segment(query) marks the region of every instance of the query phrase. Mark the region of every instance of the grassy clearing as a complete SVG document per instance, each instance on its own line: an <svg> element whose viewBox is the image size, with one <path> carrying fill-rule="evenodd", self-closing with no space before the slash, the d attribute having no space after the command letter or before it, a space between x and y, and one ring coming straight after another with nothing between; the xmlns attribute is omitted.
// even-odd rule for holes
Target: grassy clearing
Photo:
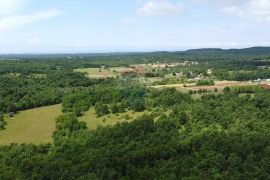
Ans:
<svg viewBox="0 0 270 180"><path fill-rule="evenodd" d="M55 106L50 106L27 110L20 112L13 117L6 118L7 124L6 129L0 131L0 145L8 145L12 143L19 143L17 144L28 143L39 144L52 142L52 135L55 130L55 120L61 113L61 105L53 105ZM129 111L125 113L119 113L118 115L112 114L108 115L98 118L96 116L95 111L92 107L90 110L86 112L83 116L78 119L81 121L85 121L89 129L95 129L99 126L109 126L113 125L117 123L127 122L131 121L147 112L135 112ZM130 119L126 120L123 115L129 115Z"/></svg>
<svg viewBox="0 0 270 180"><path fill-rule="evenodd" d="M116 71L118 73L128 72L132 72L135 71L134 68L128 67L113 67L109 69L112 71Z"/></svg>
<svg viewBox="0 0 270 180"><path fill-rule="evenodd" d="M216 80L215 85L209 86L198 86L194 83L186 84L186 87L184 87L184 84L174 84L162 85L150 86L150 88L162 89L163 88L175 88L184 92L188 92L190 90L201 90L199 89L214 90L216 87L219 90L223 90L225 87L230 86L228 87L239 86L256 85L258 84L256 83L241 82L237 81L217 81Z"/></svg>
<svg viewBox="0 0 270 180"><path fill-rule="evenodd" d="M23 111L17 114L11 118L7 117L7 125L5 130L0 130L0 145L7 145L11 143L32 143L36 144L43 143L47 143L52 141L52 134L55 129L55 120L61 113L61 105L50 106L44 107Z"/></svg>
<svg viewBox="0 0 270 180"><path fill-rule="evenodd" d="M131 121L140 116L148 112L135 112L129 111L125 113L119 113L118 116L114 114L112 114L97 118L95 112L96 111L92 108L84 114L85 115L79 118L80 121L84 121L86 122L89 129L95 129L99 126L110 126L116 124L117 122L121 123L123 122L127 122ZM130 117L129 121L128 119L127 121L124 117L124 115L129 115ZM104 120L105 118L105 122Z"/></svg>
<svg viewBox="0 0 270 180"><path fill-rule="evenodd" d="M87 73L87 76L90 78L103 78L116 77L116 75L111 71L107 69L95 68L84 68L82 69L75 69L74 71L76 72Z"/></svg>

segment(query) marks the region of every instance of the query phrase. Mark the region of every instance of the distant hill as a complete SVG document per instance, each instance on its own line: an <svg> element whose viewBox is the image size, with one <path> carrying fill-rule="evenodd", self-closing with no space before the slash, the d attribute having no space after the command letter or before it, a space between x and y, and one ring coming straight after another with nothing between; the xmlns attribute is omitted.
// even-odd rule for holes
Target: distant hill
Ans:
<svg viewBox="0 0 270 180"><path fill-rule="evenodd" d="M270 47L249 47L251 48L235 49L230 49L224 50L226 49L212 48L194 49L189 50L185 51L182 51L182 53L189 54L197 54L204 53L202 54L209 53L214 53L231 54L246 54L255 55L266 54L270 54Z"/></svg>
<svg viewBox="0 0 270 180"><path fill-rule="evenodd" d="M160 56L176 55L182 57L192 57L190 58L197 57L207 57L212 58L223 57L232 58L230 57L245 56L256 57L265 56L269 57L270 55L270 47L249 47L251 48L235 49L230 49L210 48L192 49L184 51L177 51L173 52L167 51L145 52L126 52L104 53L86 53L64 54L12 54L0 55L0 60L3 59L26 59L28 58L37 59L41 58L46 59L51 59L56 58L54 59L64 58L68 59L73 58L80 58L97 57L120 56L118 57L133 56L146 56L144 55L153 56Z"/></svg>
<svg viewBox="0 0 270 180"><path fill-rule="evenodd" d="M196 54L205 53L219 53L225 51L225 50L217 48L204 48L200 49L191 49L183 52L188 54L192 54L196 53L194 54L198 53Z"/></svg>
<svg viewBox="0 0 270 180"><path fill-rule="evenodd" d="M250 54L254 55L265 54L270 54L270 47L250 47L252 48L236 49L230 49L226 51L229 53L244 54Z"/></svg>

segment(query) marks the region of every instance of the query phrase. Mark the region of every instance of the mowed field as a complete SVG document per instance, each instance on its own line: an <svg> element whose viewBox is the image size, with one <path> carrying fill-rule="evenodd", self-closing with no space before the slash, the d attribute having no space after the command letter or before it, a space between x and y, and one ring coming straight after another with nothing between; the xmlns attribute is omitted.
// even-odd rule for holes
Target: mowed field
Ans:
<svg viewBox="0 0 270 180"><path fill-rule="evenodd" d="M7 145L11 143L32 143L36 144L52 142L52 134L55 130L55 120L61 113L61 105L55 105L28 110L20 112L11 118L9 116L6 120L7 122L6 129L0 131L0 145Z"/></svg>
<svg viewBox="0 0 270 180"><path fill-rule="evenodd" d="M99 126L110 126L114 125L118 122L120 123L125 122L129 122L144 114L150 113L148 112L138 112L128 111L125 113L119 113L118 115L114 114L111 114L97 118L95 112L95 111L92 107L89 111L85 112L85 114L81 117L79 117L79 120L87 123L88 128L93 130L95 129ZM123 116L127 115L131 118L127 120Z"/></svg>
<svg viewBox="0 0 270 180"><path fill-rule="evenodd" d="M93 68L84 68L80 69L75 69L74 71L76 72L87 73L87 77L92 78L105 78L116 77L116 74L115 74L111 71L107 69Z"/></svg>

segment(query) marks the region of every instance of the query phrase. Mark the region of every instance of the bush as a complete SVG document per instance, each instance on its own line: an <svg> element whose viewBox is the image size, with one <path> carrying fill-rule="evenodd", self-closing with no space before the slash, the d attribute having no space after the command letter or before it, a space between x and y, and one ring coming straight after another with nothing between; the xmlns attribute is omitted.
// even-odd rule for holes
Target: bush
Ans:
<svg viewBox="0 0 270 180"><path fill-rule="evenodd" d="M133 111L137 112L141 112L145 110L145 106L143 100L141 99L135 99L131 102L130 103L130 107Z"/></svg>
<svg viewBox="0 0 270 180"><path fill-rule="evenodd" d="M111 104L110 110L111 108L111 113L114 114L121 112L120 111L120 106L117 104L113 104L112 106Z"/></svg>
<svg viewBox="0 0 270 180"><path fill-rule="evenodd" d="M101 117L102 116L110 113L109 108L110 107L106 104L100 103L101 102L97 103L96 102L95 109L97 117Z"/></svg>
<svg viewBox="0 0 270 180"><path fill-rule="evenodd" d="M231 88L227 86L227 88L226 86L223 90L223 93L226 94L231 92Z"/></svg>

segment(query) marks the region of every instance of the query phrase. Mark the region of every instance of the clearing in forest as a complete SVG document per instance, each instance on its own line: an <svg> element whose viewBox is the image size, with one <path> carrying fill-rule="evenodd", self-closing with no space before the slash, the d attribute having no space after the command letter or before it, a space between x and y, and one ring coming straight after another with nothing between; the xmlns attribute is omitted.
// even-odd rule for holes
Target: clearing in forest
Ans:
<svg viewBox="0 0 270 180"><path fill-rule="evenodd" d="M77 72L86 73L87 75L87 77L92 78L105 78L116 77L116 74L115 74L111 71L109 69L101 68L83 68L81 69L76 69L73 71Z"/></svg>
<svg viewBox="0 0 270 180"><path fill-rule="evenodd" d="M221 90L228 86L229 87L235 86L239 86L258 85L258 83L241 82L239 81L217 81L216 80L215 85L207 86L199 86L195 84L197 83L192 83L184 85L185 84L173 84L163 85L149 86L152 88L158 88L156 89L165 88L175 88L179 90L204 90L202 89L209 90L213 90L217 88L217 89Z"/></svg>
<svg viewBox="0 0 270 180"><path fill-rule="evenodd" d="M17 114L13 117L6 118L7 124L5 129L0 131L0 145L7 145L11 143L32 143L36 144L52 142L52 135L55 130L55 120L61 113L61 105L55 105L28 110L22 111Z"/></svg>
<svg viewBox="0 0 270 180"><path fill-rule="evenodd" d="M119 113L118 115L114 114L111 114L107 115L97 118L95 112L94 108L90 108L90 110L86 112L85 113L82 117L79 117L80 122L81 121L85 121L86 122L89 129L95 129L99 126L109 126L114 125L118 122L120 123L125 122L129 122L146 113L148 112L138 112L128 111L125 113ZM129 118L127 120L125 117L126 114Z"/></svg>
<svg viewBox="0 0 270 180"><path fill-rule="evenodd" d="M12 143L19 143L17 144L28 143L39 144L52 142L52 136L54 131L56 130L55 125L56 125L55 121L58 116L62 114L62 105L54 105L52 106L42 107L29 110L22 111L17 114L13 117L6 118L7 124L5 129L0 131L0 145L8 145ZM89 129L95 129L99 126L104 126L113 125L117 123L129 122L140 116L146 112L136 112L128 111L125 113L119 113L118 115L112 114L104 116L97 118L95 112L96 111L92 108L83 115L83 116L78 119L81 121L85 121ZM125 115L128 115L128 119L125 118Z"/></svg>

